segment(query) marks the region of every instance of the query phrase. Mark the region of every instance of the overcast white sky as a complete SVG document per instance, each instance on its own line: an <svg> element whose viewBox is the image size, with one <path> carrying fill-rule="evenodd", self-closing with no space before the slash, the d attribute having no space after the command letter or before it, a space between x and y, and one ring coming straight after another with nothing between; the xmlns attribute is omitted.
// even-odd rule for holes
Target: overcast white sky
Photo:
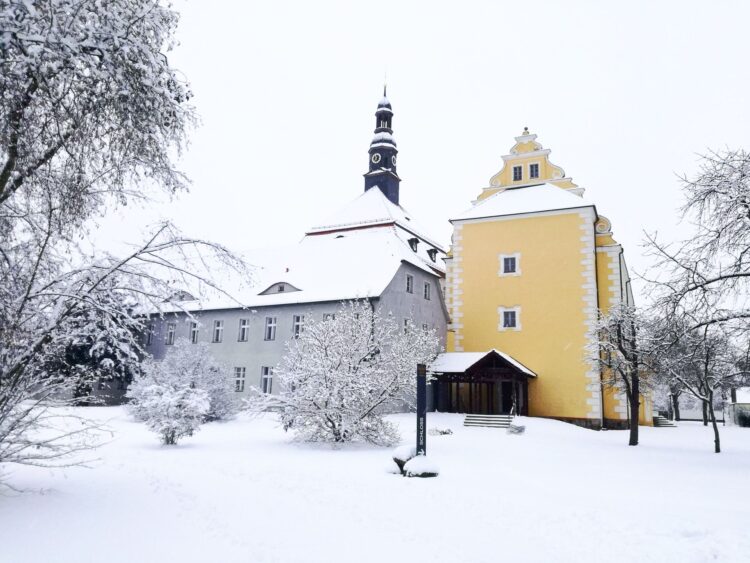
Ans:
<svg viewBox="0 0 750 563"><path fill-rule="evenodd" d="M495 172L524 126L528 126L552 157L612 221L615 237L624 245L631 270L643 270L647 264L640 247L643 229L674 236L675 211L681 201L676 174L696 170L696 154L710 148L750 146L749 2L476 2L374 2L178 0L174 6L183 14L172 61L191 81L203 126L196 130L181 167L193 181L192 190L175 201L137 211L127 207L124 221L111 216L100 232L102 239L138 239L145 224L169 216L187 232L240 248L286 245L298 241L306 229L361 193L376 105L380 97L385 72L394 113L394 130L400 153L401 203L440 240L448 244L451 231L448 219L468 207Z"/></svg>

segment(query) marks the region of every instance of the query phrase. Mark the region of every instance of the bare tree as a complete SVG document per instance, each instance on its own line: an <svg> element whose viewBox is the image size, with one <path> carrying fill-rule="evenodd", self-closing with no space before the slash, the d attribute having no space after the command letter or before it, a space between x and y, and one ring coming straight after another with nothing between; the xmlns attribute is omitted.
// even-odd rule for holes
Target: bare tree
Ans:
<svg viewBox="0 0 750 563"><path fill-rule="evenodd" d="M747 342L744 348L744 354L733 342L730 336L718 324L708 325L693 329L686 328L686 323L664 323L661 327L661 332L664 336L662 349L658 353L658 375L667 385L678 386L699 401L702 407L705 426L709 420L713 428L715 452L720 453L720 435L715 413L715 405L717 398L726 396L730 389L748 383L748 376L743 360L748 354Z"/></svg>
<svg viewBox="0 0 750 563"><path fill-rule="evenodd" d="M660 308L660 314L687 322L691 328L722 324L724 331L747 332L750 327L750 154L742 150L726 150L711 153L703 157L699 172L695 178L682 177L685 202L682 208L683 219L691 223L694 232L680 244L664 244L654 235L648 235L646 245L656 262L651 279L656 307Z"/></svg>
<svg viewBox="0 0 750 563"><path fill-rule="evenodd" d="M188 104L189 88L170 65L166 54L172 45L177 14L157 0L29 0L23 2L0 0L0 462L44 464L68 463L72 453L92 446L91 424L64 425L55 406L67 404L71 384L49 365L74 339L90 341L93 352L112 345L111 352L130 363L142 354L136 336L144 310L158 310L176 286L187 285L197 292L219 289L213 280L217 263L235 269L243 266L222 246L182 236L171 224L162 224L124 256L85 252L78 244L90 224L108 210L135 200L145 200L155 188L172 193L186 187L186 179L172 165L172 157L180 152L195 113Z"/></svg>
<svg viewBox="0 0 750 563"><path fill-rule="evenodd" d="M624 393L627 399L629 414L629 445L638 446L639 436L638 430L641 395L653 385L653 354L658 341L651 329L650 323L631 306L621 304L612 308L607 312L600 312L597 321L591 328L586 353L589 359L597 364L602 374L602 384L606 387Z"/></svg>

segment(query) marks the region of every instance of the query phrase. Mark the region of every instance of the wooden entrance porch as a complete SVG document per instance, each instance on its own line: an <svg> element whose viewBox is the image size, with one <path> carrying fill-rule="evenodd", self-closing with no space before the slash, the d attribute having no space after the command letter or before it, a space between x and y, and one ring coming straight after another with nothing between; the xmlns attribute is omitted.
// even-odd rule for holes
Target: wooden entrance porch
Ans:
<svg viewBox="0 0 750 563"><path fill-rule="evenodd" d="M441 354L430 367L434 377L432 383L433 395L433 403L437 411L473 414L517 414L526 415L528 411L528 379L537 376L530 370L509 356L495 350L484 353L457 352Z"/></svg>

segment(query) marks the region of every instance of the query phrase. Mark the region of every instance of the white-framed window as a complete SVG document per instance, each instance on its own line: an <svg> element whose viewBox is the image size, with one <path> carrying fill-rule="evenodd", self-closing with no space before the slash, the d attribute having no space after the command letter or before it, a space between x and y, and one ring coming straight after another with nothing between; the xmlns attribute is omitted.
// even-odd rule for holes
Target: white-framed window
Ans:
<svg viewBox="0 0 750 563"><path fill-rule="evenodd" d="M498 331L521 331L521 320L520 318L521 308L517 306L515 307L498 307L499 320Z"/></svg>
<svg viewBox="0 0 750 563"><path fill-rule="evenodd" d="M523 176L522 172L523 168L521 165L519 165L513 167L513 181L521 181Z"/></svg>
<svg viewBox="0 0 750 563"><path fill-rule="evenodd" d="M276 335L277 319L276 317L265 317L264 340L269 341L275 340Z"/></svg>
<svg viewBox="0 0 750 563"><path fill-rule="evenodd" d="M167 323L167 329L165 339L165 345L173 345L175 340L176 323L172 322Z"/></svg>
<svg viewBox="0 0 750 563"><path fill-rule="evenodd" d="M149 324L147 328L146 341L146 345L150 347L153 343L154 331L154 326L153 324Z"/></svg>
<svg viewBox="0 0 750 563"><path fill-rule="evenodd" d="M245 388L246 368L244 367L234 367L235 383L235 392L243 392Z"/></svg>
<svg viewBox="0 0 750 563"><path fill-rule="evenodd" d="M521 256L520 253L515 253L511 254L498 254L499 264L498 276L517 276L521 275L520 260Z"/></svg>
<svg viewBox="0 0 750 563"><path fill-rule="evenodd" d="M424 299L429 300L431 299L431 283L429 282L424 282L423 293L423 295Z"/></svg>
<svg viewBox="0 0 750 563"><path fill-rule="evenodd" d="M224 320L215 320L213 324L212 343L221 343L223 340Z"/></svg>
<svg viewBox="0 0 750 563"><path fill-rule="evenodd" d="M245 318L241 318L243 319L239 319L239 323L238 340L240 342L247 342L249 335L249 319Z"/></svg>
<svg viewBox="0 0 750 563"><path fill-rule="evenodd" d="M293 335L294 339L299 338L304 329L304 315L293 315Z"/></svg>
<svg viewBox="0 0 750 563"><path fill-rule="evenodd" d="M532 163L530 164L529 165L529 178L531 179L535 179L539 178L539 163Z"/></svg>
<svg viewBox="0 0 750 563"><path fill-rule="evenodd" d="M407 273L406 278L406 292L409 293L414 293L414 279L413 275Z"/></svg>
<svg viewBox="0 0 750 563"><path fill-rule="evenodd" d="M199 331L198 323L195 321L191 321L190 324L190 341L193 345L198 343Z"/></svg>
<svg viewBox="0 0 750 563"><path fill-rule="evenodd" d="M263 366L261 368L261 379L260 383L261 391L268 394L272 393L273 377L273 367Z"/></svg>

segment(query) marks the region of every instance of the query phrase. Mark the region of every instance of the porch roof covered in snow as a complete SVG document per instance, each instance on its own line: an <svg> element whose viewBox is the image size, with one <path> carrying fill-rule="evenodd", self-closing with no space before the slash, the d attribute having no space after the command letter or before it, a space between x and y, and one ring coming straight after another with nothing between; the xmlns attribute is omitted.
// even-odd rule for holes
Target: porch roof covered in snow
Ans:
<svg viewBox="0 0 750 563"><path fill-rule="evenodd" d="M537 377L537 374L509 355L495 349L484 352L448 352L439 354L435 360L428 366L428 370L435 375L469 375L482 373L485 377L494 373L498 375L504 374L515 374L527 377Z"/></svg>

